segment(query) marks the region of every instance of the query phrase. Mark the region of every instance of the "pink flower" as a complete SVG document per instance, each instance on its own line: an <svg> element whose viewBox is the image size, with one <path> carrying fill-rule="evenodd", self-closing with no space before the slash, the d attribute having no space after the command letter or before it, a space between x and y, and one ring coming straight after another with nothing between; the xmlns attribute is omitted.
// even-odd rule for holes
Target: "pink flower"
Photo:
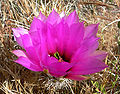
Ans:
<svg viewBox="0 0 120 94"><path fill-rule="evenodd" d="M83 22L79 22L79 18L75 11L72 12L69 16L65 16L65 14L63 13L59 15L56 11L53 10L50 15L46 18L41 12L37 18L35 16L34 18L29 31L25 29L21 28L14 28L12 29L15 37L18 44L23 47L26 51L27 52L25 52L21 50L14 50L13 53L19 58L14 62L16 62L33 71L41 71L48 70L48 71L52 76L57 77L63 77L74 80L82 80L86 79L86 77L81 75L86 75L98 72L102 70L108 66L106 65L105 65L103 61L106 57L106 53L103 51L95 51L98 47L98 39L100 39L96 37L96 35L98 28L98 24L93 24L86 27L85 28Z"/></svg>

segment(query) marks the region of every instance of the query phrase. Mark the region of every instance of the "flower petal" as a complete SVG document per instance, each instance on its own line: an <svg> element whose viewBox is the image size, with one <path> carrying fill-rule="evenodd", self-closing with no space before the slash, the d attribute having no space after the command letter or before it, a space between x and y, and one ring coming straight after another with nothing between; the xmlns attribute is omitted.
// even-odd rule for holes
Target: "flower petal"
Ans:
<svg viewBox="0 0 120 94"><path fill-rule="evenodd" d="M18 31L15 32L18 32L19 36L17 35L18 39L20 39L21 40L22 46L26 50L26 54L28 58L34 63L38 65L40 65L40 58L39 58L39 54L37 53L38 51L36 51L35 47L33 46L33 41L32 41L31 37L27 31L25 32L24 31L21 32L21 31L18 30L17 28ZM14 33L16 29L14 29ZM20 30L24 30L24 29L20 29ZM27 32L27 33L26 32Z"/></svg>
<svg viewBox="0 0 120 94"><path fill-rule="evenodd" d="M41 36L44 36L42 35L46 36L47 29L46 28L46 24L41 21L38 19L34 17L33 21L31 25L29 33L32 40L34 46L37 47L35 46L40 46L41 44Z"/></svg>
<svg viewBox="0 0 120 94"><path fill-rule="evenodd" d="M107 52L103 51L96 51L93 53L89 55L92 56L93 56L98 59L102 61L106 58L107 54Z"/></svg>
<svg viewBox="0 0 120 94"><path fill-rule="evenodd" d="M33 71L43 71L43 69L39 66L32 63L28 58L24 57L19 57L15 62L20 64L25 67Z"/></svg>
<svg viewBox="0 0 120 94"><path fill-rule="evenodd" d="M37 65L29 60L29 58L27 57L25 52L21 50L14 50L13 52L17 57L18 55L18 59L14 61L16 62L31 70L34 71L42 71L43 70L40 65Z"/></svg>
<svg viewBox="0 0 120 94"><path fill-rule="evenodd" d="M65 48L64 50L65 47L65 43L68 41L66 39L68 38L66 36L68 35L66 35L68 31L69 33L69 27L68 26L64 21L64 19L62 19L60 23L56 25L56 29L57 33L56 31L57 35L57 42L56 46L57 44L57 49L60 55L62 56L64 52Z"/></svg>
<svg viewBox="0 0 120 94"><path fill-rule="evenodd" d="M39 30L40 28L41 30L41 27L44 23L40 20L37 18L35 16L31 24L29 32L34 32Z"/></svg>
<svg viewBox="0 0 120 94"><path fill-rule="evenodd" d="M75 67L72 67L71 71L70 69L71 73L71 74L78 75L86 75L98 72L102 70L108 66L104 64L106 63L103 63L101 60L97 59L94 55L93 57L89 57L79 61L80 62L76 63L77 64L73 66Z"/></svg>
<svg viewBox="0 0 120 94"><path fill-rule="evenodd" d="M44 22L45 22L47 18L46 17L46 16L41 13L43 12L40 12L37 18Z"/></svg>
<svg viewBox="0 0 120 94"><path fill-rule="evenodd" d="M36 48L33 44L33 42L30 35L28 34L23 34L25 35L21 35L21 39L23 44L24 49L26 50L26 54L30 60L34 63L38 65L40 65L40 60L38 52L39 48L37 50Z"/></svg>
<svg viewBox="0 0 120 94"><path fill-rule="evenodd" d="M15 39L20 46L23 47L23 45L22 41L21 36L25 34L28 34L28 30L27 30L23 28L12 28Z"/></svg>
<svg viewBox="0 0 120 94"><path fill-rule="evenodd" d="M70 26L75 23L79 23L79 18L76 12L77 11L73 11L66 19L67 24Z"/></svg>
<svg viewBox="0 0 120 94"><path fill-rule="evenodd" d="M60 18L66 17L65 12L63 10L60 15Z"/></svg>
<svg viewBox="0 0 120 94"><path fill-rule="evenodd" d="M23 48L28 47L32 45L33 45L32 42L31 38L28 31L26 29L20 28L13 28L12 31L13 29L13 33L16 39L17 43L19 43L19 45L23 47Z"/></svg>
<svg viewBox="0 0 120 94"><path fill-rule="evenodd" d="M86 38L95 37L96 37L96 36L98 29L98 25L100 24L92 24L88 26L85 28L84 40Z"/></svg>
<svg viewBox="0 0 120 94"><path fill-rule="evenodd" d="M66 75L68 70L73 66L73 65L67 62L58 62L58 60L53 57L51 57L49 61L49 66L48 67L49 73L53 76L58 77Z"/></svg>
<svg viewBox="0 0 120 94"><path fill-rule="evenodd" d="M65 58L69 60L71 57L76 51L80 46L82 42L84 33L84 24L83 23L79 23L71 25L71 28L70 26L69 31L67 31L65 40L64 44L65 43L64 47L65 45L65 50L64 54Z"/></svg>
<svg viewBox="0 0 120 94"><path fill-rule="evenodd" d="M27 47L26 50L26 54L27 56L34 64L39 65L40 65L40 61L41 61L38 51L39 53L39 50L36 50L35 47L31 46L32 47Z"/></svg>
<svg viewBox="0 0 120 94"><path fill-rule="evenodd" d="M79 75L74 75L68 74L64 77L72 80L77 80L78 81L88 79L87 77Z"/></svg>
<svg viewBox="0 0 120 94"><path fill-rule="evenodd" d="M23 56L21 57L26 57L26 55L24 51L20 50L13 50L12 53L16 55L18 57Z"/></svg>
<svg viewBox="0 0 120 94"><path fill-rule="evenodd" d="M48 55L47 46L47 41L46 43L47 37L47 31L46 24L42 22L42 21L35 17L34 17L33 21L31 25L30 32L29 30L31 40L32 40L33 45L32 45L28 47L27 47L26 51L28 55L28 56L32 62L37 61L38 63L38 60L41 64L41 66L45 68L45 67L47 63L46 64Z"/></svg>
<svg viewBox="0 0 120 94"><path fill-rule="evenodd" d="M26 35L22 35L21 38L23 43L24 49L29 48L27 47L33 46L33 43L31 38L29 34L24 34Z"/></svg>
<svg viewBox="0 0 120 94"><path fill-rule="evenodd" d="M53 9L53 10L50 14L47 19L47 23L51 24L52 25L56 23L61 19L58 13Z"/></svg>
<svg viewBox="0 0 120 94"><path fill-rule="evenodd" d="M56 36L57 32L56 34L57 31L53 28L55 27L52 27L52 26L48 24L47 31L47 45L49 54L52 55L57 51L56 46L57 38L57 34Z"/></svg>
<svg viewBox="0 0 120 94"><path fill-rule="evenodd" d="M101 51L95 51L96 49L95 45L94 45L96 41L92 42L93 43L89 42L90 44L87 46L86 44L82 45L72 58L70 62L72 63L76 63L76 65L71 69L74 70L74 74L75 72L80 75L84 75L93 73L98 72L107 67L102 61L103 60L104 60L107 54L105 52Z"/></svg>
<svg viewBox="0 0 120 94"><path fill-rule="evenodd" d="M75 53L72 57L70 62L78 62L83 59L89 56L93 53L95 53L93 52L97 50L95 49L97 49L99 44L98 43L98 39L100 38L92 38L94 39L90 39L84 40L80 47Z"/></svg>

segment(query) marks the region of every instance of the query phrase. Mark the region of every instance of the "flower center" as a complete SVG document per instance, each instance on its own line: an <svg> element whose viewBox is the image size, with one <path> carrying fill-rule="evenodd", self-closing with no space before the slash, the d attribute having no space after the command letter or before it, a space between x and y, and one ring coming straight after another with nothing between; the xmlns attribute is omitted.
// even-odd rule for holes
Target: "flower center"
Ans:
<svg viewBox="0 0 120 94"><path fill-rule="evenodd" d="M56 52L55 54L54 52L54 56L57 60L58 59L59 62L64 62L64 61L61 56L60 56L58 52Z"/></svg>

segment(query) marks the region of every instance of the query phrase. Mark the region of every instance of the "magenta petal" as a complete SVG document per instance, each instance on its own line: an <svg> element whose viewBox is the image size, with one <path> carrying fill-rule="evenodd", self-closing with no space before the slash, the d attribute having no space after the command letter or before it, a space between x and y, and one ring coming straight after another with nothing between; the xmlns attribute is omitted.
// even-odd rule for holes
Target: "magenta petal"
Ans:
<svg viewBox="0 0 120 94"><path fill-rule="evenodd" d="M31 70L34 71L42 71L44 69L42 69L40 65L41 64L37 65L29 60L28 57L27 57L25 52L21 50L14 50L13 52L17 57L18 55L18 59L14 62L16 62Z"/></svg>
<svg viewBox="0 0 120 94"><path fill-rule="evenodd" d="M35 47L40 45L41 43L41 36L46 35L46 31L47 33L46 29L47 31L46 27L45 23L44 23L38 19L34 17L34 19L31 25L29 33L32 40L33 44Z"/></svg>
<svg viewBox="0 0 120 94"><path fill-rule="evenodd" d="M94 37L84 40L82 45L85 47L89 48L87 49L90 50L92 52L96 50L98 48L99 44L98 39L99 41L99 38L95 38Z"/></svg>
<svg viewBox="0 0 120 94"><path fill-rule="evenodd" d="M64 19L62 19L60 23L56 25L56 29L57 33L56 31L57 35L57 42L56 43L57 49L60 55L62 56L65 50L65 46L68 40L68 35L67 34L69 31L69 27L68 26L64 21Z"/></svg>
<svg viewBox="0 0 120 94"><path fill-rule="evenodd" d="M92 24L88 26L85 28L85 31L84 38L96 37L96 36L98 29L98 25L100 24Z"/></svg>
<svg viewBox="0 0 120 94"><path fill-rule="evenodd" d="M46 37L47 33L46 31L46 27L45 23L44 23L37 18L34 17L34 19L31 25L31 27L29 33L30 33L29 36L24 37L24 36L22 37L27 38L27 40L32 40L32 43L33 44L29 43L28 45L27 43L26 39L25 41L24 39L24 43L26 43L27 47L26 45L26 49L25 47L28 56L31 61L37 64L39 64L40 61L42 66L44 65L43 62L45 63L46 60L44 59L48 56L45 56L49 54L47 52ZM29 45L29 44L31 44L31 45Z"/></svg>
<svg viewBox="0 0 120 94"><path fill-rule="evenodd" d="M44 15L40 12L37 18L44 22L45 22L47 18L46 17L45 15Z"/></svg>
<svg viewBox="0 0 120 94"><path fill-rule="evenodd" d="M15 62L20 64L25 67L33 71L43 71L43 69L39 66L32 63L28 58L24 57L19 57Z"/></svg>
<svg viewBox="0 0 120 94"><path fill-rule="evenodd" d="M83 42L84 28L84 24L83 23L79 23L71 25L71 27L70 27L68 32L67 32L65 41L67 41L63 43L65 43L65 51L64 56L69 59L70 57L71 59L71 57L81 45L82 40Z"/></svg>
<svg viewBox="0 0 120 94"><path fill-rule="evenodd" d="M35 16L31 24L29 32L31 33L32 32L39 31L37 30L41 29L41 27L44 23L40 20L37 18Z"/></svg>
<svg viewBox="0 0 120 94"><path fill-rule="evenodd" d="M23 28L12 28L15 39L19 45L23 47L22 39L21 36L25 34L28 34L28 30L27 30Z"/></svg>
<svg viewBox="0 0 120 94"><path fill-rule="evenodd" d="M30 32L30 36L33 44L35 47L39 46L41 42L40 36L38 31L34 31L36 32Z"/></svg>
<svg viewBox="0 0 120 94"><path fill-rule="evenodd" d="M47 45L49 54L54 54L56 51L56 41L57 43L56 32L57 32L53 27L49 26L48 25L47 32Z"/></svg>
<svg viewBox="0 0 120 94"><path fill-rule="evenodd" d="M31 38L29 34L26 34L21 36L22 38L23 45L25 49L29 47L33 46L33 43Z"/></svg>
<svg viewBox="0 0 120 94"><path fill-rule="evenodd" d="M28 34L28 30L27 30L23 28L12 28L13 32L16 37L19 37L21 35Z"/></svg>
<svg viewBox="0 0 120 94"><path fill-rule="evenodd" d="M33 46L32 40L30 36L28 31L25 29L21 28L17 28L17 29L14 28L12 29L15 37L20 46L22 46L24 48L28 47Z"/></svg>
<svg viewBox="0 0 120 94"><path fill-rule="evenodd" d="M75 23L79 23L79 18L76 12L77 11L73 11L66 19L67 24L70 26Z"/></svg>
<svg viewBox="0 0 120 94"><path fill-rule="evenodd" d="M52 25L56 23L61 19L58 13L54 10L53 10L50 14L47 19L48 20L46 21Z"/></svg>
<svg viewBox="0 0 120 94"><path fill-rule="evenodd" d="M65 12L63 10L60 15L60 18L66 17Z"/></svg>
<svg viewBox="0 0 120 94"><path fill-rule="evenodd" d="M91 38L91 40L89 39L84 41L84 43L82 43L80 47L75 53L72 57L71 60L71 62L77 62L89 56L95 51L96 51L96 50L98 47L98 39L97 38L95 39L94 37L93 41Z"/></svg>
<svg viewBox="0 0 120 94"><path fill-rule="evenodd" d="M73 75L69 74L64 77L72 80L77 80L78 81L87 79L88 78L80 75Z"/></svg>
<svg viewBox="0 0 120 94"><path fill-rule="evenodd" d="M33 45L32 39L31 38L29 34L23 34L25 35L21 35L21 39L23 44L24 49L26 50L26 54L30 60L36 64L38 64L38 66L40 61L39 56L34 46Z"/></svg>
<svg viewBox="0 0 120 94"><path fill-rule="evenodd" d="M93 53L89 55L92 56L93 56L99 60L103 61L106 57L107 55L108 54L104 51L96 51Z"/></svg>
<svg viewBox="0 0 120 94"><path fill-rule="evenodd" d="M22 56L22 57L26 57L26 55L24 51L20 50L13 50L12 53L13 53L17 56L19 57Z"/></svg>
<svg viewBox="0 0 120 94"><path fill-rule="evenodd" d="M40 57L38 52L39 51L34 48L36 47L34 47L30 46L32 47L27 47L26 50L26 54L27 56L34 64L39 65L40 65L40 60L41 62Z"/></svg>
<svg viewBox="0 0 120 94"><path fill-rule="evenodd" d="M68 70L73 66L71 63L65 62L58 62L58 60L53 57L49 58L52 60L49 60L49 64L50 63L48 67L49 73L53 76L58 77L66 75Z"/></svg>
<svg viewBox="0 0 120 94"><path fill-rule="evenodd" d="M20 57L24 57L28 59L30 60L28 61L30 61L37 66L40 66L40 61L39 57L38 57L36 52L35 52L34 48L30 48L32 49L28 48L26 51L28 52L26 54L24 51L20 50L15 50L11 52L13 53L17 56ZM26 60L26 59L25 58L25 60Z"/></svg>
<svg viewBox="0 0 120 94"><path fill-rule="evenodd" d="M98 72L102 70L108 66L104 64L106 63L104 63L100 60L98 59L94 56L93 57L89 57L80 61L75 65L74 66L73 68L72 66L71 73L71 74L78 75L86 75Z"/></svg>
<svg viewBox="0 0 120 94"><path fill-rule="evenodd" d="M15 28L11 29L13 30L14 35L16 38L16 39L20 46L24 47L22 48L28 47L33 45L32 42L31 38L27 30L22 28L13 29Z"/></svg>
<svg viewBox="0 0 120 94"><path fill-rule="evenodd" d="M44 34L43 35L41 31L40 33L40 37L39 37L41 41L40 44L40 49L38 50L36 50L39 55L41 62L42 66L45 68L46 68L48 64L47 59L48 61L48 52L47 43L47 39L45 35ZM35 48L36 48L36 47L35 46Z"/></svg>

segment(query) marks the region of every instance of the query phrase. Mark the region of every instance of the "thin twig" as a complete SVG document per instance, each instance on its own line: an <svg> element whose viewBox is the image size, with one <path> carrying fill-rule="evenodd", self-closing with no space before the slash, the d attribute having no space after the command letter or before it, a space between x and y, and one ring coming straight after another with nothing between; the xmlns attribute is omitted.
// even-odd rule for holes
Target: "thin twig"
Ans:
<svg viewBox="0 0 120 94"><path fill-rule="evenodd" d="M113 8L113 6L100 2L79 2L79 4L84 4L85 5L92 4L96 5L109 7Z"/></svg>
<svg viewBox="0 0 120 94"><path fill-rule="evenodd" d="M73 94L75 94L70 84L66 81L65 81L70 88L72 93Z"/></svg>
<svg viewBox="0 0 120 94"><path fill-rule="evenodd" d="M108 24L106 24L108 25L104 27L101 32L103 33L104 30L110 25L116 22L119 22L120 20L120 19L118 19L114 21Z"/></svg>

